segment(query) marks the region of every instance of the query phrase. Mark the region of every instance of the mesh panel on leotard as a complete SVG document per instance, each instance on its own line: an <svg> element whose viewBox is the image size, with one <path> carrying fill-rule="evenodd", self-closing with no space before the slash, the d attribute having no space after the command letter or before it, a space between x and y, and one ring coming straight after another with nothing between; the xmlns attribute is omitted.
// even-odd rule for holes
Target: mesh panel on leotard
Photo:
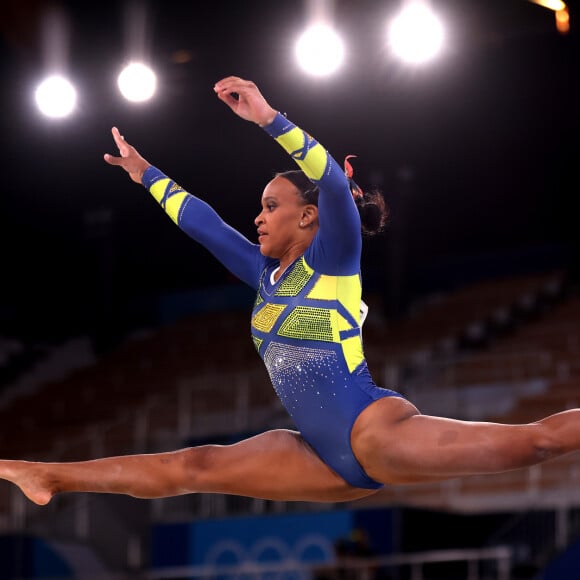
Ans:
<svg viewBox="0 0 580 580"><path fill-rule="evenodd" d="M267 304L255 314L252 320L252 326L261 331L266 333L270 332L281 314L287 306L283 304Z"/></svg>
<svg viewBox="0 0 580 580"><path fill-rule="evenodd" d="M313 271L307 267L303 260L299 260L288 274L282 281L274 296L297 296L312 277Z"/></svg>
<svg viewBox="0 0 580 580"><path fill-rule="evenodd" d="M311 340L318 340L328 342L337 342L335 334L331 322L331 311L326 308L320 308L301 306L297 306L286 317L277 332L278 335L292 338L303 339L307 337Z"/></svg>

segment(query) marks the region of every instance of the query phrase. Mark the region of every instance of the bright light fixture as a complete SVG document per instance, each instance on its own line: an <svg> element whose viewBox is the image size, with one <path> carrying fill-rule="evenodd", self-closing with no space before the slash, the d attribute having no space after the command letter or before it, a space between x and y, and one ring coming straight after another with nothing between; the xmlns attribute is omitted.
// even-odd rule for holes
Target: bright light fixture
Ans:
<svg viewBox="0 0 580 580"><path fill-rule="evenodd" d="M322 24L316 24L307 29L300 37L296 43L295 52L298 63L305 72L315 76L325 76L333 73L340 67L344 59L344 46L342 41L338 34L329 26Z"/></svg>
<svg viewBox="0 0 580 580"><path fill-rule="evenodd" d="M558 11L566 9L566 4L561 0L529 0L532 2L543 7L554 11Z"/></svg>
<svg viewBox="0 0 580 580"><path fill-rule="evenodd" d="M406 5L401 12L392 22L389 28L389 43L394 53L406 62L419 64L434 58L442 48L444 37L444 31L441 22L425 3L417 1Z"/></svg>
<svg viewBox="0 0 580 580"><path fill-rule="evenodd" d="M44 80L38 87L35 93L35 97L36 103L40 111L45 115L52 118L62 118L67 116L74 110L76 103L76 92L72 84L64 77L57 75L53 75Z"/></svg>
<svg viewBox="0 0 580 580"><path fill-rule="evenodd" d="M156 77L151 68L141 63L131 63L123 69L118 78L118 87L124 97L128 100L134 102L141 102L149 100L155 93L157 84Z"/></svg>

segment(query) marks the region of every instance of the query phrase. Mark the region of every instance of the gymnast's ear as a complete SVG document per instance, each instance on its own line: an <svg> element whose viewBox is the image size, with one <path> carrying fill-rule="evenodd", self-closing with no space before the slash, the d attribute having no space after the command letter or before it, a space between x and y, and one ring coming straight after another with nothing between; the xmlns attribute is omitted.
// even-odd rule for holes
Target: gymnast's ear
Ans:
<svg viewBox="0 0 580 580"><path fill-rule="evenodd" d="M301 217L300 224L304 227L314 224L318 218L318 207L313 204L307 204L302 207L302 212Z"/></svg>

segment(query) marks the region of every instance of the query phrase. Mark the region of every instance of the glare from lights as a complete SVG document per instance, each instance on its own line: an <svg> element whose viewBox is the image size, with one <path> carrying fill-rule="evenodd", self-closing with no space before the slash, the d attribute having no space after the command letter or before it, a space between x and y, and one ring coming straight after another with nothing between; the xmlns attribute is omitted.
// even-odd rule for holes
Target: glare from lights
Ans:
<svg viewBox="0 0 580 580"><path fill-rule="evenodd" d="M52 118L62 118L71 114L75 107L76 103L76 91L72 84L62 76L54 75L44 80L37 88L35 94L36 103L40 111L45 115Z"/></svg>
<svg viewBox="0 0 580 580"><path fill-rule="evenodd" d="M421 2L414 2L407 5L403 10L392 22L389 28L389 39L390 47L397 56L408 63L420 64L428 61L436 56L442 48L445 34L443 27L440 21L427 5Z"/></svg>
<svg viewBox="0 0 580 580"><path fill-rule="evenodd" d="M539 5L543 7L554 11L558 11L566 9L566 4L561 0L530 0L531 2Z"/></svg>
<svg viewBox="0 0 580 580"><path fill-rule="evenodd" d="M338 34L329 26L322 24L315 24L309 28L301 35L296 44L295 53L299 66L306 72L314 76L326 76L331 74L338 70L342 64L344 59L344 45Z"/></svg>
<svg viewBox="0 0 580 580"><path fill-rule="evenodd" d="M155 94L157 83L156 77L153 71L147 66L141 63L131 63L123 69L118 78L118 87L124 97L131 102L143 102L148 100Z"/></svg>
<svg viewBox="0 0 580 580"><path fill-rule="evenodd" d="M569 14L567 8L561 10L557 10L555 13L556 27L558 31L562 34L567 34L570 30Z"/></svg>
<svg viewBox="0 0 580 580"><path fill-rule="evenodd" d="M561 0L529 0L533 3L550 10L554 11L557 31L563 34L567 34L570 30L569 12L565 3Z"/></svg>

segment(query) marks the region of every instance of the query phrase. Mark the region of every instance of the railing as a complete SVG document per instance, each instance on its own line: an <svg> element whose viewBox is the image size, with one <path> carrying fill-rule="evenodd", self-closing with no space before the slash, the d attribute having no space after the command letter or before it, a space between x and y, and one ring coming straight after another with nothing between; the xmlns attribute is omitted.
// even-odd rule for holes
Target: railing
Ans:
<svg viewBox="0 0 580 580"><path fill-rule="evenodd" d="M580 530L580 510L561 507L555 507L550 510L539 510L523 511L513 516L504 526L497 530L489 540L490 545L503 544L512 546L513 552L513 561L516 565L520 562L525 562L533 565L538 569L542 569L553 555L565 549Z"/></svg>
<svg viewBox="0 0 580 580"><path fill-rule="evenodd" d="M383 568L407 568L410 572L410 580L426 580L425 567L429 565L460 563L465 565L465 572L462 577L466 580L480 580L484 578L480 571L480 563L487 561L495 562L495 571L494 580L510 580L512 556L511 548L504 546L473 550L447 550L402 554L373 558L360 558L343 560L323 567L325 574L336 572L353 571L359 580L370 580L374 578L373 571ZM261 580L275 574L294 573L293 577L303 580L316 578L316 574L320 572L320 565L305 564L294 560L288 560L276 564L268 563L266 564L248 561L236 565L210 566L187 566L159 568L146 573L147 580L193 579L200 580L224 576L232 580L241 578ZM485 579L490 580L489 572L486 572Z"/></svg>

